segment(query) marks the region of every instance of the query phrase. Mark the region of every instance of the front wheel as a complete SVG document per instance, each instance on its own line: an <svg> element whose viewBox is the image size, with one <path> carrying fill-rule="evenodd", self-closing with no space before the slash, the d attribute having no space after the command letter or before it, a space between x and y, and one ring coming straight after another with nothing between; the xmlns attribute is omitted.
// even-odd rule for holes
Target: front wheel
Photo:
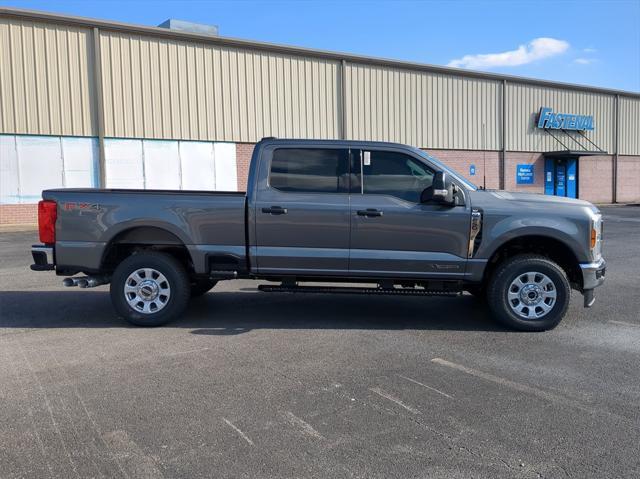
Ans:
<svg viewBox="0 0 640 479"><path fill-rule="evenodd" d="M190 280L183 266L172 256L164 253L151 251L131 255L119 264L111 278L110 292L113 305L118 314L132 324L140 326L160 326L177 317L186 309L190 295Z"/></svg>
<svg viewBox="0 0 640 479"><path fill-rule="evenodd" d="M558 325L566 313L570 299L570 285L565 272L556 263L545 257L536 255L519 255L506 260L498 266L489 283L488 292L488 298L489 306L500 322L511 328L524 331L543 331L552 329Z"/></svg>

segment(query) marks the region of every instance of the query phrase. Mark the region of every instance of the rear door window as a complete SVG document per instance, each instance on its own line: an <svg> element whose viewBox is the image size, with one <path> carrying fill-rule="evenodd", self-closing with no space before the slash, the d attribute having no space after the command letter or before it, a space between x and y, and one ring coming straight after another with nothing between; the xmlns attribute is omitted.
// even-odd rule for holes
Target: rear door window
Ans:
<svg viewBox="0 0 640 479"><path fill-rule="evenodd" d="M269 183L271 187L286 192L315 193L348 193L349 154L348 149L295 148L280 148L274 150L270 170Z"/></svg>

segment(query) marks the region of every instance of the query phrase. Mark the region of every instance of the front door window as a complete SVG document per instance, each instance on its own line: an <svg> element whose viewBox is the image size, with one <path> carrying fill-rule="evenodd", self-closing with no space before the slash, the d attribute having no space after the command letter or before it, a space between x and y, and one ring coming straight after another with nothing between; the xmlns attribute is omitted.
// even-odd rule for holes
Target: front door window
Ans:
<svg viewBox="0 0 640 479"><path fill-rule="evenodd" d="M422 163L403 153L387 151L364 151L362 160L363 186L363 194L389 195L410 202L419 203L421 193L433 183L434 171Z"/></svg>

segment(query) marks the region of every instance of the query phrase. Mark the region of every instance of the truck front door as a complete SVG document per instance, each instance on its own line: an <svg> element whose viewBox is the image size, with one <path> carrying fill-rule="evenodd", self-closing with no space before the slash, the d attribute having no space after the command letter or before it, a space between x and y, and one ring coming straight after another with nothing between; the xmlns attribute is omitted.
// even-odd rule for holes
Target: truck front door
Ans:
<svg viewBox="0 0 640 479"><path fill-rule="evenodd" d="M350 225L348 177L349 163L349 150L344 148L314 147L295 147L275 146L264 151L261 159L259 181L255 206L255 245L251 250L260 274L314 275L345 275L348 270L349 242Z"/></svg>
<svg viewBox="0 0 640 479"><path fill-rule="evenodd" d="M351 243L349 269L350 275L376 277L389 276L398 278L405 277L414 277L452 279L462 278L465 272L469 240L470 212L468 206L445 206L433 203L421 205L420 197L423 190L431 185L435 171L421 159L407 153L382 148L371 150L352 150L352 168L357 179L351 193Z"/></svg>

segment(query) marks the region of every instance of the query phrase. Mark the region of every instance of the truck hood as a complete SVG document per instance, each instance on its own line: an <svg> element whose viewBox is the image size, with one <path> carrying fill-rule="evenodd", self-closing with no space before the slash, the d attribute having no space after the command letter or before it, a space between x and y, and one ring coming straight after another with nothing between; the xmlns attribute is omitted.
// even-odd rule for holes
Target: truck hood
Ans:
<svg viewBox="0 0 640 479"><path fill-rule="evenodd" d="M557 204L583 206L593 206L592 204L584 200L577 199L557 196L532 193L511 192L505 191L488 191L487 193L491 194L495 197L505 200L533 203L541 203L548 204L552 203Z"/></svg>
<svg viewBox="0 0 640 479"><path fill-rule="evenodd" d="M472 197L472 204L480 206L491 206L499 208L501 204L506 207L507 205L511 208L516 207L543 209L551 207L549 213L559 213L562 211L568 211L567 208L578 207L584 210L585 208L598 213L598 209L590 202L578 199L549 195L531 193L511 192L499 190L478 190L473 192Z"/></svg>

